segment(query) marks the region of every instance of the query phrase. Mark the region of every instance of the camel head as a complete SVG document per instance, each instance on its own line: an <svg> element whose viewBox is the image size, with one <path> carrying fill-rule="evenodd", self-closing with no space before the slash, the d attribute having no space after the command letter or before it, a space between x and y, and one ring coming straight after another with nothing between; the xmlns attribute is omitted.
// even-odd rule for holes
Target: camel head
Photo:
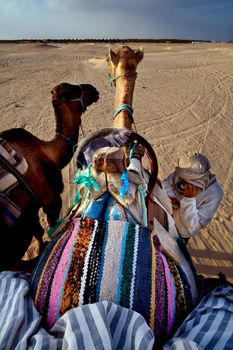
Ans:
<svg viewBox="0 0 233 350"><path fill-rule="evenodd" d="M81 107L83 112L85 111L87 106L91 105L93 103L98 101L99 97L99 93L96 89L95 87L90 84L81 84L75 85L67 83L61 83L52 89L51 94L52 92L52 101L53 105L62 104L70 105L70 107L74 106L74 109L76 106L74 105L79 104Z"/></svg>
<svg viewBox="0 0 233 350"><path fill-rule="evenodd" d="M112 78L121 76L126 74L130 77L131 76L136 76L136 70L139 63L143 58L144 54L143 49L134 50L127 46L123 46L113 51L110 47L109 52L109 56L108 54L107 60L109 68L109 74ZM114 86L116 81L114 79Z"/></svg>

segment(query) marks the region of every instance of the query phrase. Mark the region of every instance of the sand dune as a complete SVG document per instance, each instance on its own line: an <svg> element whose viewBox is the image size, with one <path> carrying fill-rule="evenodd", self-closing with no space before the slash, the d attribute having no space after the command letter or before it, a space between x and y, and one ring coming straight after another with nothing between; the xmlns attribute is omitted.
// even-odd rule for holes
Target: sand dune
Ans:
<svg viewBox="0 0 233 350"><path fill-rule="evenodd" d="M199 272L214 277L221 270L233 283L233 214L232 210L233 196L233 141L232 137L233 123L233 44L206 44L198 45L170 44L144 44L145 57L139 65L133 103L137 131L150 141L157 153L159 164L159 177L162 179L172 171L176 163L176 159L183 154L190 154L196 151L200 151L207 155L211 161L213 170L224 189L224 199L216 216L200 237L191 240L189 248ZM78 83L91 83L100 91L99 102L89 107L82 120L85 135L96 129L112 125L114 105L114 88L109 86L107 78L107 65L105 61L109 45L96 43L80 44L36 45L28 43L20 44L0 44L0 64L1 68L0 79L0 126L1 130L13 127L23 127L46 140L50 140L54 133L54 118L50 92L53 87L61 82ZM64 171L65 190L63 196L64 205L63 213L72 202L75 189L72 183L75 172L75 164L74 159ZM131 48L138 48L139 45L130 44ZM119 45L111 45L113 49Z"/></svg>

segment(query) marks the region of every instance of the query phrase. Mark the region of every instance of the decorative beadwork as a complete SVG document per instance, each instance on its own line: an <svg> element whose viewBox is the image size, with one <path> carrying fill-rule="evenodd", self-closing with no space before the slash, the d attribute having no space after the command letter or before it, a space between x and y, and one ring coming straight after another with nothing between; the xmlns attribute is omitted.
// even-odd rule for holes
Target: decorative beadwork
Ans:
<svg viewBox="0 0 233 350"><path fill-rule="evenodd" d="M72 261L69 270L64 290L63 297L60 314L62 315L68 310L73 307L78 306L79 299L79 295L81 283L81 279L83 274L83 268L85 260L85 257L91 237L92 232L94 225L94 220L87 218L81 219L80 227L80 231L75 244L73 254Z"/></svg>

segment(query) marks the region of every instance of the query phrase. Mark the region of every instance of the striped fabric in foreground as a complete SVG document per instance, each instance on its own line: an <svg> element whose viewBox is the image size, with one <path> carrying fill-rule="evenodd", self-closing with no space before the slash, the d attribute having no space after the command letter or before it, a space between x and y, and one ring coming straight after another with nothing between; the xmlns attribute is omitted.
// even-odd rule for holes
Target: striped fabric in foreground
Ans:
<svg viewBox="0 0 233 350"><path fill-rule="evenodd" d="M218 287L211 293L203 298L199 304L186 319L173 337L163 348L163 350L233 350L233 288L229 286L224 285Z"/></svg>
<svg viewBox="0 0 233 350"><path fill-rule="evenodd" d="M29 291L29 286L30 274L26 274L9 272L0 272L0 350L28 350L63 349L72 350L77 349L90 350L95 349L99 350L124 349L152 349L154 341L154 336L152 331L147 325L143 317L138 313L119 306L111 302L105 301L76 308L66 312L64 316L60 318L49 332L44 329L42 325L42 318L35 308L34 304Z"/></svg>

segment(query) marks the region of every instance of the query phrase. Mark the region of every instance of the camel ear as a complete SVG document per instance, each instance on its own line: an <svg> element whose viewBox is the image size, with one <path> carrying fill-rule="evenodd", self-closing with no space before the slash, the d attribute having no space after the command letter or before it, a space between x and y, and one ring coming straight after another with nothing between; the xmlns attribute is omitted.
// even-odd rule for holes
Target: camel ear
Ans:
<svg viewBox="0 0 233 350"><path fill-rule="evenodd" d="M51 91L52 98L53 100L56 99L57 95L57 91L56 88L53 88Z"/></svg>
<svg viewBox="0 0 233 350"><path fill-rule="evenodd" d="M143 59L144 55L144 50L145 49L142 48L138 49L135 53L135 55L137 59L138 63Z"/></svg>
<svg viewBox="0 0 233 350"><path fill-rule="evenodd" d="M108 55L111 62L116 66L118 62L118 56L110 47L109 49L109 55Z"/></svg>

